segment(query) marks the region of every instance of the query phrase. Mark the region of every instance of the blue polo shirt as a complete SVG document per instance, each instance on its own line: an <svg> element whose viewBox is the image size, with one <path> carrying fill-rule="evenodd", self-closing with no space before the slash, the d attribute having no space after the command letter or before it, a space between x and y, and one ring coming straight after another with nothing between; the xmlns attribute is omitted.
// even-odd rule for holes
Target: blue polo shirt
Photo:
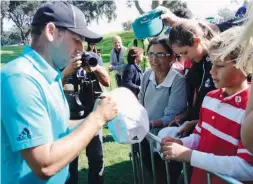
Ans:
<svg viewBox="0 0 253 184"><path fill-rule="evenodd" d="M69 133L69 126L68 122L69 118L69 110L67 101L64 94L61 82L61 73L52 68L39 54L30 47L26 46L22 55L2 67L1 74L1 85L2 89L1 108L1 174L1 184L8 184L64 184L68 177L68 165L48 180L40 180L33 172L21 155L21 150L41 145L55 141L63 137Z"/></svg>

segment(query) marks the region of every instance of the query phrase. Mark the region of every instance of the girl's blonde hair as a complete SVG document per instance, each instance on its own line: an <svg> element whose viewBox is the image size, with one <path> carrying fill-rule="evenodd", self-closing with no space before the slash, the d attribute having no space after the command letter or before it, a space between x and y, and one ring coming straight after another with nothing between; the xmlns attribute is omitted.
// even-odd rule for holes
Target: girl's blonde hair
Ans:
<svg viewBox="0 0 253 184"><path fill-rule="evenodd" d="M253 59L253 2L250 2L248 10L246 15L247 19L243 26L242 26L240 31L233 37L227 37L222 44L222 46L218 52L216 54L218 55L215 57L221 58L221 60L223 60L228 56L231 51L235 50L238 46L239 45L241 46L241 50L236 63L236 67L246 71L250 73L252 73Z"/></svg>
<svg viewBox="0 0 253 184"><path fill-rule="evenodd" d="M229 44L230 44L236 40L238 36L241 32L242 31L242 27L234 27L230 29L229 29L214 37L210 42L208 50L208 53L210 57L213 62L218 61L227 62L231 62L235 64L235 66L237 66L239 62L240 56L241 53L243 48L243 44L241 43L240 43L226 54L227 55L221 54L225 51L224 50L228 48ZM240 68L244 75L247 75L249 72L246 67L242 67Z"/></svg>

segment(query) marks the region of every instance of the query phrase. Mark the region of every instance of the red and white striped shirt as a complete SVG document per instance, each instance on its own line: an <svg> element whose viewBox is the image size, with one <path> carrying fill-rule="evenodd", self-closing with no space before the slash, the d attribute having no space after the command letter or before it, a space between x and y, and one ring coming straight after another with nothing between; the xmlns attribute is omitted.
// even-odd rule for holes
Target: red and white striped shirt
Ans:
<svg viewBox="0 0 253 184"><path fill-rule="evenodd" d="M191 145L196 145L193 147L197 148L197 151L193 151L191 160L191 164L194 168L191 183L194 184L202 184L207 183L207 172L201 169L204 169L212 172L229 173L234 178L238 173L238 169L234 175L233 168L228 168L231 166L243 168L239 172L251 172L247 176L247 181L249 178L253 180L253 157L244 147L241 141L240 133L241 125L243 121L249 94L249 88L246 89L229 97L224 97L222 88L208 93L204 99L201 109L199 122L195 128L193 135L186 138L182 139L184 145L192 141ZM215 176L212 176L212 183L219 184L224 182Z"/></svg>

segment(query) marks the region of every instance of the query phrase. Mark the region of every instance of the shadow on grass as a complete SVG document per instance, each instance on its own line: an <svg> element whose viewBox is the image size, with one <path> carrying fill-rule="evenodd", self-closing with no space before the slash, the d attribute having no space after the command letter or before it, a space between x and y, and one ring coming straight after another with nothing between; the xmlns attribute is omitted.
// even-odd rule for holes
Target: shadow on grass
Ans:
<svg viewBox="0 0 253 184"><path fill-rule="evenodd" d="M133 177L132 166L131 161L124 161L124 162L113 164L115 165L107 166L105 167L104 172L105 177L104 180L104 184L133 184L134 182ZM88 182L87 180L88 172L86 168L83 168L83 169L79 171L79 184L87 184Z"/></svg>

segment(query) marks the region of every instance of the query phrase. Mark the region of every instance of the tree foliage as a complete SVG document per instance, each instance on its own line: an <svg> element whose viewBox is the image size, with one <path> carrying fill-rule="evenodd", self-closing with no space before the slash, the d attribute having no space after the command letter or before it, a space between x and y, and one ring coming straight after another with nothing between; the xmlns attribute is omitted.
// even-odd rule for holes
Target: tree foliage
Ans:
<svg viewBox="0 0 253 184"><path fill-rule="evenodd" d="M129 19L129 21L123 22L122 25L124 31L128 31L132 29L132 23Z"/></svg>
<svg viewBox="0 0 253 184"><path fill-rule="evenodd" d="M219 22L223 22L231 19L235 17L235 11L231 11L233 10L227 8L228 7L223 8L218 10Z"/></svg>
<svg viewBox="0 0 253 184"><path fill-rule="evenodd" d="M2 46L5 45L20 44L21 36L20 38L20 33L19 29L15 26L9 31L5 31L1 33L1 44Z"/></svg>
<svg viewBox="0 0 253 184"><path fill-rule="evenodd" d="M25 42L29 34L29 28L32 21L34 15L37 9L42 3L47 2L45 1L4 1L5 3L4 4L2 0L0 4L5 6L1 6L1 23L4 17L6 17L12 20L18 29L20 34L21 42ZM96 20L97 21L102 18L105 17L109 22L114 19L116 18L116 12L115 14L116 6L115 1L104 1L95 0L91 1L69 1L71 2L82 10L85 16L87 24L89 24L92 20Z"/></svg>
<svg viewBox="0 0 253 184"><path fill-rule="evenodd" d="M44 1L10 1L9 4L8 14L8 18L12 20L15 24L19 30L20 32L21 41L24 42L28 34L29 28L32 21L33 15L35 14L36 10L40 5Z"/></svg>
<svg viewBox="0 0 253 184"><path fill-rule="evenodd" d="M96 20L98 23L98 20L104 17L108 20L108 23L116 18L116 12L115 14L116 8L116 6L115 1L106 1L94 0L92 1L72 1L72 3L82 10L83 14L84 13L86 20L86 21L88 24L92 22L90 21Z"/></svg>
<svg viewBox="0 0 253 184"><path fill-rule="evenodd" d="M169 9L173 12L178 10L179 9L184 9L182 10L190 12L187 6L187 3L185 2L180 1L180 0L169 1L167 0L159 1L155 0L157 1L152 1L151 7L149 8L153 9L157 8L160 4L161 5L168 8ZM127 2L127 6L129 7L133 7L131 6L134 5L140 14L146 13L145 12L141 6L140 5L139 0L128 0Z"/></svg>
<svg viewBox="0 0 253 184"><path fill-rule="evenodd" d="M5 32L2 31L1 36L1 46L8 45L9 43L9 38L10 32L7 31Z"/></svg>
<svg viewBox="0 0 253 184"><path fill-rule="evenodd" d="M1 1L1 31L3 31L3 19L7 17L7 15L9 8L9 1Z"/></svg>

